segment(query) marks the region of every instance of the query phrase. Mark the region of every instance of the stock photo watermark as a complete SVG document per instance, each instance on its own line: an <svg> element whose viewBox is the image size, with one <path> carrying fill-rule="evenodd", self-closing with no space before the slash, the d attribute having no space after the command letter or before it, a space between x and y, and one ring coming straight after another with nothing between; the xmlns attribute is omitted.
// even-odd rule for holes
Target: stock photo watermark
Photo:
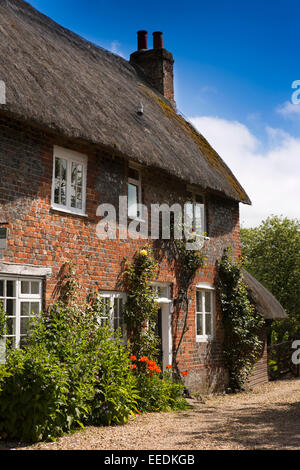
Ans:
<svg viewBox="0 0 300 470"><path fill-rule="evenodd" d="M111 204L102 204L98 206L96 214L101 219L96 228L96 233L99 240L117 239L135 239L170 240L172 239L185 241L185 246L187 250L199 250L203 247L204 242L207 238L204 231L204 205L200 204L194 205L188 202L183 207L177 203L170 206L166 204L151 204L150 211L147 206L140 204L129 205L127 196L119 196L119 206L117 209ZM149 214L151 214L151 221L149 225ZM128 225L128 216L130 220Z"/></svg>
<svg viewBox="0 0 300 470"><path fill-rule="evenodd" d="M5 105L6 103L6 86L4 81L0 80L0 105Z"/></svg>
<svg viewBox="0 0 300 470"><path fill-rule="evenodd" d="M295 89L295 90L292 95L291 100L292 104L299 105L300 103L300 80L295 80L292 84L292 88Z"/></svg>

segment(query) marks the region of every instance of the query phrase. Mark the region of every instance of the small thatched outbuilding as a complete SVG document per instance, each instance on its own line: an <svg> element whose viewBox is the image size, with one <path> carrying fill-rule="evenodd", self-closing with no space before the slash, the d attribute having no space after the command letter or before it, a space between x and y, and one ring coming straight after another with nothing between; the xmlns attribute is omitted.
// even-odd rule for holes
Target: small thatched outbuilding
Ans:
<svg viewBox="0 0 300 470"><path fill-rule="evenodd" d="M272 294L269 290L264 287L259 281L250 274L247 270L242 269L243 280L247 286L251 300L255 306L257 311L262 315L264 319L268 322L275 320L281 320L287 318L287 314L282 306ZM261 339L263 342L263 347L260 358L256 364L253 375L250 378L249 382L250 388L268 382L268 368L267 345L266 329L264 328L261 334Z"/></svg>

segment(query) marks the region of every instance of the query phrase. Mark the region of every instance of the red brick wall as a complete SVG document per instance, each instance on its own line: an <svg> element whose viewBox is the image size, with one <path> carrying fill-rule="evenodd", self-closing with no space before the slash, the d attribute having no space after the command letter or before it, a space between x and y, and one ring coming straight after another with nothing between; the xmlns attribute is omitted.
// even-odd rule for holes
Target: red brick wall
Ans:
<svg viewBox="0 0 300 470"><path fill-rule="evenodd" d="M1 222L8 222L8 238L7 249L1 254L3 261L40 266L51 267L53 271L53 276L45 281L45 300L47 304L52 301L60 270L63 264L71 259L75 261L78 277L82 287L82 293L85 297L92 289L107 290L122 290L118 285L122 262L125 256L130 258L138 248L145 245L145 240L120 240L100 241L96 236L96 225L100 219L96 215L97 204L105 202L117 205L119 195L126 195L126 162L87 145L75 143L62 138L4 118L0 118L0 198ZM190 292L191 304L188 320L188 330L181 345L179 358L181 370L188 369L187 384L194 390L202 390L209 386L213 388L221 386L226 379L226 374L222 366L222 331L220 309L217 305L216 338L212 343L195 343L195 289L193 285ZM51 209L51 197L53 150L53 144L73 149L88 154L87 206L86 210L88 217L66 214ZM206 245L207 265L198 274L194 284L205 281L213 284L216 273L215 264L226 246L232 246L235 258L240 256L239 220L239 208L237 203L214 195L207 195L207 209L208 233L211 239ZM186 202L186 185L156 170L142 169L143 202L147 204L154 203ZM170 262L164 256L160 264L159 281L170 282L173 286L173 296L176 297L177 288L175 273Z"/></svg>

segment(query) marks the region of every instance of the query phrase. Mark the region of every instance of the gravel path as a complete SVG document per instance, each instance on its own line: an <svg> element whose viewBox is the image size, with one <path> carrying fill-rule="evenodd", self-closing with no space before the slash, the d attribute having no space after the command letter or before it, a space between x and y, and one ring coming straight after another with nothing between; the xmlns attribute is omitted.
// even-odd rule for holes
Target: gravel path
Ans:
<svg viewBox="0 0 300 470"><path fill-rule="evenodd" d="M192 400L192 410L173 413L147 414L138 416L125 426L103 427L88 427L84 430L64 437L53 443L39 443L26 449L62 449L135 450L139 449L148 450L186 450L209 449L300 449L300 379L293 379L270 383L251 392L228 396L213 396L202 403ZM0 443L0 449L26 448L15 444Z"/></svg>

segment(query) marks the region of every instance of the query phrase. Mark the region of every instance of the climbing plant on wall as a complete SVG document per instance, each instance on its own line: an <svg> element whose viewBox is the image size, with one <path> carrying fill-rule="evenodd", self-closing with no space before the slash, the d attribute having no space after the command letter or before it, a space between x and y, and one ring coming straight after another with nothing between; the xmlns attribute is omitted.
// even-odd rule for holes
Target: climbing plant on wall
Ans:
<svg viewBox="0 0 300 470"><path fill-rule="evenodd" d="M130 339L132 352L136 357L148 356L152 358L157 358L159 339L155 330L158 311L158 306L155 300L155 293L151 286L151 282L155 279L157 272L158 266L149 247L136 252L133 262L126 261L123 276L123 283L127 293L127 300L124 311L124 318L127 328L128 335Z"/></svg>
<svg viewBox="0 0 300 470"><path fill-rule="evenodd" d="M218 264L218 292L221 304L224 329L224 344L223 348L225 361L229 374L229 391L234 392L240 391L244 389L246 381L254 366L255 362L258 358L261 351L262 343L259 338L259 333L264 324L264 319L256 311L249 299L247 288L242 279L241 266L233 260L230 249L226 249L221 260Z"/></svg>

